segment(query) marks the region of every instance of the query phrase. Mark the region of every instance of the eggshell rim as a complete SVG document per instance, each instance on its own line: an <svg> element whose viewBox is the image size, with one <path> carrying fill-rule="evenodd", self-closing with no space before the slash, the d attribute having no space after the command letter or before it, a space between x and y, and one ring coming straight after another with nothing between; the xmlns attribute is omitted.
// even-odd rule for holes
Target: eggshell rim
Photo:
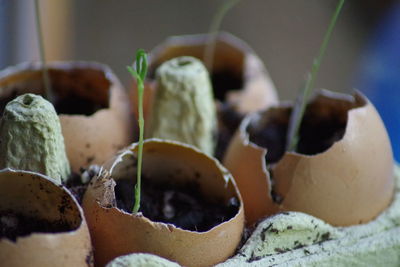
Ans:
<svg viewBox="0 0 400 267"><path fill-rule="evenodd" d="M57 184L50 178L43 174L31 171L13 169L11 168L5 168L0 171L0 175L4 173L10 173L14 174L21 173L28 175L33 175L41 178L39 179L44 179L48 182L52 184L60 190L64 192L68 195L70 199L75 205L79 213L80 217L80 221L79 225L74 229L69 230L60 232L52 233L47 233L33 232L26 236L18 236L14 242L6 238L0 239L0 242L8 242L17 245L19 240L27 239L33 236L45 237L46 236L55 236L70 235L81 230L87 225L82 207L79 204L73 195L62 185Z"/></svg>
<svg viewBox="0 0 400 267"><path fill-rule="evenodd" d="M117 77L113 72L110 67L102 63L94 61L55 61L47 62L46 65L49 69L53 69L62 71L66 71L74 69L90 69L98 71L104 74L105 79L109 81L108 108L101 108L97 110L93 113L89 115L79 114L65 114L61 113L57 116L68 117L95 117L100 111L111 110L111 108L116 105L111 101L113 93L111 89L114 85L118 87L123 88L121 83ZM0 71L0 84L2 80L14 75L17 75L24 72L34 72L42 70L42 64L39 62L33 62L27 61L6 68Z"/></svg>
<svg viewBox="0 0 400 267"><path fill-rule="evenodd" d="M192 149L196 154L201 155L205 155L208 161L212 162L212 164L216 164L217 168L221 171L222 176L227 185L230 181L234 189L234 192L240 203L238 210L235 215L228 220L226 220L214 226L210 230L200 232L196 231L192 231L180 228L170 223L159 222L153 221L145 216L140 212L136 214L129 213L123 210L116 207L105 207L96 199L97 205L102 208L108 210L116 210L120 212L125 216L133 217L144 220L149 223L169 228L173 228L175 232L175 230L197 234L202 234L211 232L216 231L218 227L234 220L238 218L243 212L243 201L238 188L235 181L233 177L227 169L219 162L214 158L207 155L194 146L177 141L160 139L158 138L149 138L144 141L144 143L151 143L149 142L157 143L170 144L176 146L181 146L187 149ZM131 151L138 146L138 143L133 143L127 147L119 152L117 156L113 159L113 163L109 171L111 173L109 178L116 182L112 177L112 171L116 165L122 161L123 156L134 153Z"/></svg>

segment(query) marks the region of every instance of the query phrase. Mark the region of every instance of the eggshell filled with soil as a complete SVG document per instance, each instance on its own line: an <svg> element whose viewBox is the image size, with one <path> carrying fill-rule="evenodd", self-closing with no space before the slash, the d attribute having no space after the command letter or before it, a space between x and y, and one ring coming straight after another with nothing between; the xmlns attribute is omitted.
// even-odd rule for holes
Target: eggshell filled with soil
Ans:
<svg viewBox="0 0 400 267"><path fill-rule="evenodd" d="M218 116L218 137L217 158L222 158L223 153L231 137L245 114L264 109L278 102L278 99L275 88L261 60L255 53L245 42L230 34L226 33L221 33L216 36L214 55L212 62L204 62L205 52L207 46L210 41L210 35L205 34L177 36L171 37L167 39L149 53L149 69L148 78L145 83L144 100L144 111L145 117L150 117L151 108L157 85L155 73L158 67L163 63L174 58L185 56L189 56L197 58L203 61L210 74ZM136 90L131 90L131 98L135 104L137 101L137 95Z"/></svg>
<svg viewBox="0 0 400 267"><path fill-rule="evenodd" d="M240 195L230 173L216 161L193 147L176 142L150 139L145 142L143 151L142 196L141 207L145 208L149 201L145 196L145 191L153 181L159 184L169 183L174 186L185 185L192 183L208 201L217 201L221 203L236 202L227 218L223 218L214 225L210 225L206 228L198 231L184 229L173 224L149 219L144 211L134 214L119 207L119 200L117 196L119 183L123 180L136 182L137 144L132 145L106 164L105 168L97 177L93 178L84 197L83 205L95 249L95 262L97 266L102 266L114 258L131 253L149 253L161 256L185 266L209 266L223 261L234 253L241 239L244 225L244 216ZM160 195L154 194L150 197L165 199L169 197L168 193ZM164 205L162 211L167 213L172 209L169 205ZM216 215L211 212L204 215L208 218ZM129 191L134 194L133 185ZM189 210L195 208L190 206Z"/></svg>
<svg viewBox="0 0 400 267"><path fill-rule="evenodd" d="M0 258L1 266L30 266L34 267L59 266L93 266L93 256L89 232L82 210L75 200L65 188L56 184L42 175L26 171L16 171L4 168L0 173Z"/></svg>
<svg viewBox="0 0 400 267"><path fill-rule="evenodd" d="M51 101L59 115L67 153L73 172L79 172L80 168L93 164L102 164L119 150L130 143L133 139L132 133L133 123L128 100L124 89L117 78L107 66L101 64L89 62L52 62L47 65L49 72L50 82L53 94ZM0 72L0 113L1 115L6 104L17 96L26 93L44 95L45 89L43 82L41 63L25 63L7 68Z"/></svg>
<svg viewBox="0 0 400 267"><path fill-rule="evenodd" d="M335 226L345 226L368 222L374 218L388 206L392 199L394 187L393 176L393 158L389 139L381 119L372 104L358 91L353 96L334 93L324 90L317 93L307 107L300 131L300 139L296 152L285 152L286 138L291 106L286 104L271 108L263 112L250 115L243 121L228 150L223 163L233 174L243 198L247 223L251 225L265 216L281 211L301 211L317 217Z"/></svg>

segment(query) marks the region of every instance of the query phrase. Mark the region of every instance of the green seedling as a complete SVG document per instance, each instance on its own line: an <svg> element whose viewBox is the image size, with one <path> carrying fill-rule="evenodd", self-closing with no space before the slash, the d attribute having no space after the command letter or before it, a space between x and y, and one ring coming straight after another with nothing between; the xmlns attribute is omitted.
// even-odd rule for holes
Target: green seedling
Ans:
<svg viewBox="0 0 400 267"><path fill-rule="evenodd" d="M45 51L43 37L41 24L39 0L34 0L35 6L35 11L36 27L38 43L40 58L43 68L42 66L42 71L43 79L45 90L45 96L48 101L52 102L53 98L51 88L51 84L48 69L46 63L45 55Z"/></svg>
<svg viewBox="0 0 400 267"><path fill-rule="evenodd" d="M212 73L214 53L215 49L216 41L217 34L220 28L223 18L226 16L227 12L240 2L240 0L226 0L217 11L214 16L211 23L209 31L209 38L207 42L207 45L205 49L203 58L205 66L206 66L210 74L211 73Z"/></svg>
<svg viewBox="0 0 400 267"><path fill-rule="evenodd" d="M318 56L314 59L311 71L307 76L304 87L300 91L296 99L295 105L291 114L288 133L287 138L287 151L296 151L299 140L299 133L300 127L307 103L312 91L321 63L322 59L324 55L334 28L341 10L344 4L345 0L340 0L331 19L330 23L326 32L321 46L319 52Z"/></svg>
<svg viewBox="0 0 400 267"><path fill-rule="evenodd" d="M135 187L135 201L133 209L133 213L137 213L140 207L141 189L141 177L143 150L144 125L143 110L143 100L144 82L147 72L147 56L144 50L140 49L136 52L136 62L135 68L128 66L127 67L128 70L137 82L138 94L138 112L139 116L138 120L139 128L139 144L138 149L137 172L137 181Z"/></svg>

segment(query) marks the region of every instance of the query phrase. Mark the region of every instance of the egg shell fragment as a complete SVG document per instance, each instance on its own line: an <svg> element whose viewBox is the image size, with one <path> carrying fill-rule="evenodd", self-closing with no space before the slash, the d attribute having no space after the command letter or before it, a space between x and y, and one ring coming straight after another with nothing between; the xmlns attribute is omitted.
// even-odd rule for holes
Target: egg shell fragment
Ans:
<svg viewBox="0 0 400 267"><path fill-rule="evenodd" d="M197 232L180 229L171 224L151 221L140 213L132 214L123 211L115 207L114 179L119 179L136 176L136 158L137 144L133 144L110 161L104 168L110 172L105 171L98 177L92 180L84 197L83 205L95 248L95 260L97 266L102 266L114 258L126 254L139 252L156 254L185 266L209 266L223 261L233 254L240 241L244 225L244 218L243 209L241 203L237 215L205 232ZM219 197L226 201L232 197L236 197L241 202L241 197L229 172L214 159L207 156L194 147L176 142L150 139L145 142L143 153L143 174L152 179L176 179L177 183L190 180L197 179L201 192L210 197ZM178 169L181 175L176 175Z"/></svg>
<svg viewBox="0 0 400 267"><path fill-rule="evenodd" d="M45 176L37 173L25 171L16 171L9 169L4 169L0 171L0 210L11 210L21 214L51 221L61 220L67 222L71 227L70 231L53 233L33 233L27 236L17 237L15 242L5 238L0 239L0 258L1 266L25 267L26 266L36 267L57 266L93 266L93 255L89 231L81 208L71 194L63 187L56 184Z"/></svg>
<svg viewBox="0 0 400 267"><path fill-rule="evenodd" d="M352 96L348 96L323 90L318 92L311 102L314 106L313 115L318 116L324 116L334 110L348 110L344 135L341 139L335 142L325 151L312 155L307 155L294 152L285 152L282 158L276 163L271 165L274 182L273 189L271 183L270 174L267 170L265 159L268 148L262 148L249 141L248 127L252 123L262 122L268 114L268 110L248 117L243 121L228 150L223 164L230 170L236 181L244 201L247 224L252 225L263 217L274 214L278 211L301 211L319 218L335 226L346 226L368 222L374 218L388 206L392 199L394 190L393 171L393 157L389 139L384 126L375 108L361 93L357 92ZM279 203L274 202L271 193L272 188L277 195L282 196L283 201ZM281 114L288 108L281 104ZM250 160L252 165L248 165Z"/></svg>
<svg viewBox="0 0 400 267"><path fill-rule="evenodd" d="M94 105L94 111L89 114L67 114L58 112L57 104L53 103L59 116L66 147L67 154L73 172L78 172L91 164L102 164L119 150L130 143L133 139L133 117L130 112L129 101L125 91L118 79L108 67L99 63L78 61L76 62L52 62L47 65L55 102L59 104L65 99L69 100L75 96L89 101ZM42 67L40 63L23 63L0 71L0 106L5 104L17 96L25 93L44 94L44 88L42 74ZM86 103L80 104L75 102L64 105L73 105L85 109ZM0 115L3 112L0 107Z"/></svg>

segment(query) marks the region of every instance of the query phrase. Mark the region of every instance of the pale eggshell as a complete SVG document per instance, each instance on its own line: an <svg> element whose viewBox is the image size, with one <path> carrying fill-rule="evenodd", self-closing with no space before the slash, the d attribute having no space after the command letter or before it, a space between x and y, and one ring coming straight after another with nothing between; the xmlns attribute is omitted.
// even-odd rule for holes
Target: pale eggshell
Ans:
<svg viewBox="0 0 400 267"><path fill-rule="evenodd" d="M61 97L71 92L94 102L100 107L91 115L69 114L59 114L68 158L73 172L79 172L81 167L86 167L91 164L102 164L119 150L130 143L133 139L133 117L130 111L129 102L125 91L118 79L106 65L90 62L50 62L48 66L51 83L55 97ZM24 63L7 68L0 72L0 100L4 102L12 99L17 95L28 93L44 94L44 90L41 67L40 63Z"/></svg>
<svg viewBox="0 0 400 267"><path fill-rule="evenodd" d="M169 224L151 221L140 213L134 215L125 212L115 207L114 179L119 179L129 177L136 178L136 158L137 144L131 145L128 149L121 152L105 166L106 170L92 180L84 196L83 206L90 230L95 250L95 261L97 266L102 266L114 258L126 254L139 252L156 254L185 266L209 266L223 261L234 253L241 239L244 225L244 217L240 195L230 173L215 160L207 156L193 147L176 142L150 139L145 142L143 153L143 174L154 179L176 179L176 181L186 181L196 179L203 193L210 196L222 198L226 201L232 197L236 197L240 202L238 213L231 219L220 224L205 232L195 232L179 228Z"/></svg>
<svg viewBox="0 0 400 267"><path fill-rule="evenodd" d="M274 202L271 195L271 185L270 174L267 169L265 159L268 148L262 148L249 141L249 135L247 131L250 124L265 123L269 111L250 115L243 122L231 143L224 160L224 164L234 176L244 201L246 218L248 225L252 225L263 217L273 214L279 211L301 211L317 217L335 226L345 226L368 222L374 218L388 206L392 199L394 187L393 176L393 157L389 139L382 121L372 104L361 94L357 91L352 97L326 91L320 91L312 101L315 106L315 115L326 114L334 110L347 110L347 121L343 137L323 152L312 155L306 155L298 153L286 152L280 160L270 167L274 178L274 191L284 199L280 204ZM282 105L273 109L282 115L291 107Z"/></svg>
<svg viewBox="0 0 400 267"><path fill-rule="evenodd" d="M0 240L0 265L3 266L23 267L28 266L32 267L69 266L93 266L93 255L89 232L82 210L72 195L63 187L56 184L45 176L40 174L26 171L16 171L8 169L4 169L0 171L0 210L9 210L51 221L62 220L68 222L71 226L71 230L65 232L49 233L33 233L27 236L18 237L15 242L4 238Z"/></svg>

